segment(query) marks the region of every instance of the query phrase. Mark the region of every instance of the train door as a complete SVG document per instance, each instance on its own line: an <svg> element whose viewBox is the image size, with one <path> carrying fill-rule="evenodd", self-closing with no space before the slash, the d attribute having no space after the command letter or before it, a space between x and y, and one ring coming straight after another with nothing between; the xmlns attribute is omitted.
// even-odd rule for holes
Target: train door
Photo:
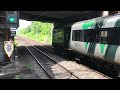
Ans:
<svg viewBox="0 0 120 90"><path fill-rule="evenodd" d="M65 39L64 44L65 48L68 48L69 43L70 39L71 27L66 27L64 31L66 33L64 35Z"/></svg>

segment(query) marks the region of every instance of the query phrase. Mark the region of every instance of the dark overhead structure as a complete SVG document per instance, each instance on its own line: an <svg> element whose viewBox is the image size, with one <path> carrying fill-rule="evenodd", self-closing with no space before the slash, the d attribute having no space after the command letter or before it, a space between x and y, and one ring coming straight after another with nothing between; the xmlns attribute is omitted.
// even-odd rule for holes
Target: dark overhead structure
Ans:
<svg viewBox="0 0 120 90"><path fill-rule="evenodd" d="M94 18L101 16L102 11L20 11L20 19L24 19L30 21L37 21L50 22L55 23L56 27L58 26L69 25L75 22L89 19Z"/></svg>
<svg viewBox="0 0 120 90"><path fill-rule="evenodd" d="M30 21L38 21L47 22L51 22L55 24L55 27L67 26L71 25L76 22L89 19L98 17L103 16L103 11L19 11L19 15L20 17L18 18ZM5 11L0 11L0 24L5 24L6 24L5 15ZM112 14L117 12L119 11L110 11L108 12ZM4 25L0 25L2 26Z"/></svg>

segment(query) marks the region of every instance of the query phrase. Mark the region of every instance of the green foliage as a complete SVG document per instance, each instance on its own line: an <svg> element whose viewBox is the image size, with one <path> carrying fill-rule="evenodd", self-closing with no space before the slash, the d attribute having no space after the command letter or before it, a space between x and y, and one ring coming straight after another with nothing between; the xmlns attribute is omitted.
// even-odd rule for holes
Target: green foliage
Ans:
<svg viewBox="0 0 120 90"><path fill-rule="evenodd" d="M53 28L53 24L51 23L44 23L36 21L32 22L32 24L26 28L23 28L17 32L18 34L23 36L28 37L35 40L42 42L46 42L50 44L52 41L51 37L52 33L51 33Z"/></svg>
<svg viewBox="0 0 120 90"><path fill-rule="evenodd" d="M15 75L15 78L13 79L21 79L20 75Z"/></svg>
<svg viewBox="0 0 120 90"><path fill-rule="evenodd" d="M18 46L18 42L16 40L14 43L14 47L17 47Z"/></svg>
<svg viewBox="0 0 120 90"><path fill-rule="evenodd" d="M19 43L18 42L15 37L14 40L14 47L17 47Z"/></svg>
<svg viewBox="0 0 120 90"><path fill-rule="evenodd" d="M28 69L32 70L33 68L31 64L27 64L24 66Z"/></svg>

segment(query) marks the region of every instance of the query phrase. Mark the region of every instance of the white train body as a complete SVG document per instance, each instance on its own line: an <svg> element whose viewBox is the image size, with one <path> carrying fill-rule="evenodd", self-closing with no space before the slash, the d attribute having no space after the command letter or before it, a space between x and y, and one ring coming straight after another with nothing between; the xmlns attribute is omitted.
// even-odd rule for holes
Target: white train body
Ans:
<svg viewBox="0 0 120 90"><path fill-rule="evenodd" d="M101 17L93 19L80 22L78 22L72 25L71 30L70 40L69 44L69 48L72 50L82 54L97 58L100 58L102 60L115 63L118 64L120 64L120 16L119 14L117 15L105 17ZM88 38L92 37L91 38L91 39Z"/></svg>

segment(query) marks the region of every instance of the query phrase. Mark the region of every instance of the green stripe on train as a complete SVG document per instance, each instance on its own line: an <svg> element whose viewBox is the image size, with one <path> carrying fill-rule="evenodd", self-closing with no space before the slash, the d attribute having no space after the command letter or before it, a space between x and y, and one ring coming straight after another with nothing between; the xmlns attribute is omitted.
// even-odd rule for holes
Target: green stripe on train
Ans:
<svg viewBox="0 0 120 90"><path fill-rule="evenodd" d="M95 23L95 21L91 21L83 23L82 28L85 29L89 29L89 27L92 27Z"/></svg>
<svg viewBox="0 0 120 90"><path fill-rule="evenodd" d="M120 20L119 18L116 22L114 27L120 27Z"/></svg>
<svg viewBox="0 0 120 90"><path fill-rule="evenodd" d="M100 47L101 53L104 53L105 44L100 44Z"/></svg>
<svg viewBox="0 0 120 90"><path fill-rule="evenodd" d="M114 60L116 52L118 48L118 46L116 45L108 45L107 50L106 48L106 52L104 58L108 60Z"/></svg>
<svg viewBox="0 0 120 90"><path fill-rule="evenodd" d="M84 42L86 50L88 47L88 42Z"/></svg>
<svg viewBox="0 0 120 90"><path fill-rule="evenodd" d="M94 55L95 47L96 47L96 43L90 43L88 50L88 52L87 53L91 55Z"/></svg>

